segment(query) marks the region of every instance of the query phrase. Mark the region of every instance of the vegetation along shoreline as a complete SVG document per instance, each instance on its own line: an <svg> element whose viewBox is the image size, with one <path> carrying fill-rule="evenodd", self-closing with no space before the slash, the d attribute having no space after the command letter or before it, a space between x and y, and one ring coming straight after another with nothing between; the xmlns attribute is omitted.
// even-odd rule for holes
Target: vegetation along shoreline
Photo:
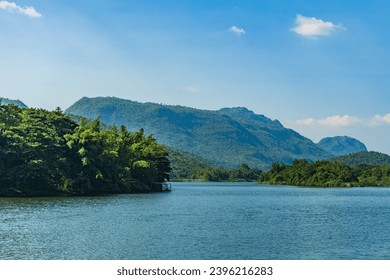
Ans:
<svg viewBox="0 0 390 280"><path fill-rule="evenodd" d="M20 108L13 105L2 105L0 109L0 196L28 196L91 195L146 192L155 191L153 183L168 181L170 169L167 149L158 143L152 135L146 136L142 129L131 133L123 126L119 127L111 126L103 129L99 119L88 121L82 118L78 124L60 110L50 111L39 109Z"/></svg>
<svg viewBox="0 0 390 280"><path fill-rule="evenodd" d="M220 167L192 154L169 148L161 144L151 135L145 135L143 128L132 133L123 126L103 125L99 118L91 120L80 117L75 120L58 109L51 111L40 109L23 108L13 105L0 105L0 196L81 196L162 191L159 187L162 182L173 181L256 182L263 184L326 187L390 186L390 165L384 162L389 156L383 154L368 152L325 160L314 161L294 160L291 165L275 162L267 172L243 163L237 169ZM362 164L370 161L370 165ZM374 160L381 158L380 162Z"/></svg>

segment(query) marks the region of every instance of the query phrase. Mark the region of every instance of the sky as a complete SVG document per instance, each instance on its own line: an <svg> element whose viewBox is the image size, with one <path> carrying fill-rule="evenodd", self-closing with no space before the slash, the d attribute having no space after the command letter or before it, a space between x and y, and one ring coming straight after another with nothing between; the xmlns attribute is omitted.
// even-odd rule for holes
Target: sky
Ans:
<svg viewBox="0 0 390 280"><path fill-rule="evenodd" d="M390 34L390 0L299 1L283 0L208 0L159 1L151 0L113 0L107 1L85 0L16 0L12 1L0 1L0 96L24 101L29 107L53 109L58 106L65 109L82 97L113 96L143 102L152 102L214 110L226 107L246 107L258 114L263 114L272 119L277 119L285 126L293 129L316 142L326 136L347 135L363 141L368 149L390 154Z"/></svg>

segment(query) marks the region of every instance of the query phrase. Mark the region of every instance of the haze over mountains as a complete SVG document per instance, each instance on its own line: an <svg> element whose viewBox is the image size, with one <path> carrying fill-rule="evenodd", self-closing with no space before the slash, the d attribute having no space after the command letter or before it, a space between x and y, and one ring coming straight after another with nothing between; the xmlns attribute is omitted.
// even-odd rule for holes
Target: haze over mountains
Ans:
<svg viewBox="0 0 390 280"><path fill-rule="evenodd" d="M269 167L275 161L290 163L295 159L306 159L310 161L328 158L335 156L330 152L325 150L307 138L290 129L284 127L279 121L270 119L265 116L256 114L246 108L241 107L233 108L224 108L217 111L203 110L180 106L173 106L150 103L143 103L111 97L88 98L84 97L68 108L65 112L69 114L79 115L88 118L95 118L100 117L103 123L119 125L123 124L130 130L136 130L143 128L147 134L152 134L162 143L172 148L188 152L204 158L217 165L229 168L236 167L243 163L265 169Z"/></svg>

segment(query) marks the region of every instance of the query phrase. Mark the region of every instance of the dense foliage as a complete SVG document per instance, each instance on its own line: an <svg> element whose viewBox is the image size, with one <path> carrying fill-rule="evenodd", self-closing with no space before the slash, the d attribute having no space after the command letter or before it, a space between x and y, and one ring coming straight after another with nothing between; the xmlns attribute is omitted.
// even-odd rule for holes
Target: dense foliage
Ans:
<svg viewBox="0 0 390 280"><path fill-rule="evenodd" d="M259 178L262 171L258 169L254 168L250 168L246 163L240 165L240 167L236 169L227 169L219 167L205 168L197 172L193 177L201 181L221 182L225 181L232 182L256 182Z"/></svg>
<svg viewBox="0 0 390 280"><path fill-rule="evenodd" d="M155 181L163 181L169 179L170 164L167 158L168 153L164 146L158 144L152 136L145 136L143 129L131 134L123 125L119 129L115 126L102 130L99 118L89 122L82 119L79 125L59 110L50 112L42 109L25 109L10 105L0 105L0 195L56 195L60 194L79 195L139 192L151 190Z"/></svg>
<svg viewBox="0 0 390 280"><path fill-rule="evenodd" d="M367 165L370 166L385 165L389 165L390 167L390 156L386 154L377 152L370 151L372 152L361 152L342 156L330 159L333 161L336 161L353 167L356 166L363 166Z"/></svg>
<svg viewBox="0 0 390 280"><path fill-rule="evenodd" d="M262 171L255 168L251 168L246 164L241 164L239 168L235 169L228 169L216 166L204 159L193 155L187 152L180 151L170 148L169 151L169 159L171 163L172 169L170 174L173 181L208 181L219 182L223 181L238 182L247 182L258 181L260 175Z"/></svg>
<svg viewBox="0 0 390 280"><path fill-rule="evenodd" d="M274 163L269 171L264 173L260 177L260 182L278 185L314 186L323 187L342 187L365 186L390 186L390 166L361 166L351 167L336 161L319 161L310 163L304 160L295 160L291 166L283 164Z"/></svg>
<svg viewBox="0 0 390 280"><path fill-rule="evenodd" d="M172 171L171 169L170 176L171 180L175 181L192 180L198 180L197 176L202 170L213 167L213 164L203 158L199 157L187 152L178 150L171 147L169 147L169 162L170 160Z"/></svg>

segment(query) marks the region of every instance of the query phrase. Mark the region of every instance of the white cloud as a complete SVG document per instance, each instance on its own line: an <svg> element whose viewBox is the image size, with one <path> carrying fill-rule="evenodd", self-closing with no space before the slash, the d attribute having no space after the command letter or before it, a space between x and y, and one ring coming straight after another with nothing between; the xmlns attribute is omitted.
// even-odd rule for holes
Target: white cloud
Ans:
<svg viewBox="0 0 390 280"><path fill-rule="evenodd" d="M363 126L370 127L382 125L390 125L390 113L383 115L376 115L370 118L361 118L354 116L347 115L339 116L341 115L330 116L323 119L315 119L311 117L299 120L292 122L292 124L301 127L334 127L332 128L341 127L350 127L358 125Z"/></svg>
<svg viewBox="0 0 390 280"><path fill-rule="evenodd" d="M362 120L357 117L353 116L345 115L342 116L336 115L335 116L331 116L324 119L318 121L319 124L323 126L342 127L350 126L353 125L358 124L362 122Z"/></svg>
<svg viewBox="0 0 390 280"><path fill-rule="evenodd" d="M323 119L319 119L309 118L298 120L296 122L297 125L302 126L309 126L336 127L345 127L352 126L358 124L364 123L364 120L361 119L355 116L343 115L344 116L336 115L334 116L330 116Z"/></svg>
<svg viewBox="0 0 390 280"><path fill-rule="evenodd" d="M230 29L230 31L234 33L239 36L244 35L246 33L244 29L243 28L239 28L236 26L231 26Z"/></svg>
<svg viewBox="0 0 390 280"><path fill-rule="evenodd" d="M343 29L342 25L337 25L331 22L327 22L317 18L313 17L306 17L299 14L296 17L296 26L290 30L300 35L305 37L314 38L318 36L329 36L333 32L339 29Z"/></svg>
<svg viewBox="0 0 390 280"><path fill-rule="evenodd" d="M300 126L314 126L316 124L316 120L313 118L307 118L305 119L297 120L295 123Z"/></svg>
<svg viewBox="0 0 390 280"><path fill-rule="evenodd" d="M199 90L199 86L194 86L190 85L182 88L184 89L182 90L193 93L197 93Z"/></svg>
<svg viewBox="0 0 390 280"><path fill-rule="evenodd" d="M380 115L375 115L372 119L372 125L389 124L390 124L390 113L382 116Z"/></svg>
<svg viewBox="0 0 390 280"><path fill-rule="evenodd" d="M4 1L0 1L0 9L10 12L18 13L20 14L27 15L25 16L36 18L41 17L43 16L34 9L36 8L30 7L22 7L13 2Z"/></svg>

